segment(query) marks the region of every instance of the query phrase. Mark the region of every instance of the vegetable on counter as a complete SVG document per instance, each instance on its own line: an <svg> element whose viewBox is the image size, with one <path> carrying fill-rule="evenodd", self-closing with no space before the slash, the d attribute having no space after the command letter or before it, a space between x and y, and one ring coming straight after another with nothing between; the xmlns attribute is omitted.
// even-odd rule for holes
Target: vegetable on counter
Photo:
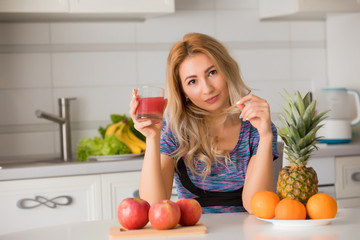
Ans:
<svg viewBox="0 0 360 240"><path fill-rule="evenodd" d="M113 114L112 113L111 118L112 123L107 125L106 127L99 127L98 131L102 137L97 136L93 138L86 138L82 139L78 142L77 151L77 161L88 161L89 156L116 155L121 154L130 154L128 153L138 154L145 151L146 146L145 141L145 137L139 132L134 128L134 124L132 119L124 114L123 115Z"/></svg>

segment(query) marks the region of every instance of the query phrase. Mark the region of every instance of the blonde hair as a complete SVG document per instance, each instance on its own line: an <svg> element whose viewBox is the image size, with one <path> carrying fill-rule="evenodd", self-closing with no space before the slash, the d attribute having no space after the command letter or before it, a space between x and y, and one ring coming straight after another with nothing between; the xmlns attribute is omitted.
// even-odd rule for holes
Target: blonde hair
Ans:
<svg viewBox="0 0 360 240"><path fill-rule="evenodd" d="M217 40L207 35L198 33L189 33L184 36L182 41L175 43L172 47L168 56L167 63L167 81L168 101L166 117L167 125L173 132L179 142L179 146L177 150L173 152L171 156L178 161L182 157L186 155L185 162L192 172L205 178L210 173L212 161L219 163L218 157L224 157L227 162L229 153L219 151L216 147L216 138L210 135L207 125L207 121L209 121L210 113L198 107L186 99L182 86L179 71L180 66L188 56L193 56L200 53L204 54L210 58L219 74L226 80L229 92L229 104L231 105L244 96L249 93L250 89L246 86L241 77L239 68L237 63L230 55L225 47ZM206 166L203 172L196 172L195 167L198 161L203 162Z"/></svg>

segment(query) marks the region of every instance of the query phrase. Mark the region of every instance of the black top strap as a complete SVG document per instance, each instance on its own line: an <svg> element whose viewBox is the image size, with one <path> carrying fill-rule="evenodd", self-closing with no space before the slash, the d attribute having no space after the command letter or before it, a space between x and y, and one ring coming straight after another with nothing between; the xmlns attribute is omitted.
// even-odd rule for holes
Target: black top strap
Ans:
<svg viewBox="0 0 360 240"><path fill-rule="evenodd" d="M186 168L183 158L181 158L178 162L176 171L178 175L183 186L192 193L198 196L198 198L194 198L201 204L202 207L211 206L242 206L242 194L243 188L238 189L233 191L221 192L210 191L204 190L195 186L189 177Z"/></svg>

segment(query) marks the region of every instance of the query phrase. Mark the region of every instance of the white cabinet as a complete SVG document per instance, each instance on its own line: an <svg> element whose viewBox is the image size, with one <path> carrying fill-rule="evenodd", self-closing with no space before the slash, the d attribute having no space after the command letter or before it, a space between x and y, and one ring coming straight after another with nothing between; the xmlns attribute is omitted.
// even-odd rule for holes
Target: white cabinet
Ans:
<svg viewBox="0 0 360 240"><path fill-rule="evenodd" d="M336 182L335 184L336 196L339 203L340 207L360 207L360 156L347 156L345 157L337 157L335 162L336 166Z"/></svg>
<svg viewBox="0 0 360 240"><path fill-rule="evenodd" d="M0 181L0 235L17 231L52 225L92 220L111 219L117 219L117 209L119 204L123 199L131 197L139 197L138 192L141 171L132 171L130 172L124 172L104 174L36 179L4 181ZM173 189L173 194L171 198L174 202L177 198L175 189Z"/></svg>
<svg viewBox="0 0 360 240"><path fill-rule="evenodd" d="M117 217L117 208L119 204L122 200L126 198L133 197L137 194L140 178L140 171L134 172L129 172L109 174L104 174L101 176L102 184L103 206L103 219L113 219Z"/></svg>
<svg viewBox="0 0 360 240"><path fill-rule="evenodd" d="M265 20L325 20L328 13L339 13L360 12L360 0L259 0L259 13L260 19Z"/></svg>
<svg viewBox="0 0 360 240"><path fill-rule="evenodd" d="M81 12L86 13L90 12L95 13L122 13L126 14L139 13L151 14L152 13L168 13L174 11L174 0L120 0L122 1L116 0L70 0L70 12Z"/></svg>
<svg viewBox="0 0 360 240"><path fill-rule="evenodd" d="M0 235L7 233L39 227L53 225L92 220L98 220L102 218L102 209L100 176L95 175L91 176L64 177L40 179L5 181L0 181Z"/></svg>
<svg viewBox="0 0 360 240"><path fill-rule="evenodd" d="M64 13L69 11L69 4L68 0L30 0L32 1L26 0L0 0L0 13L18 12L21 13L34 12L41 13L62 12Z"/></svg>
<svg viewBox="0 0 360 240"><path fill-rule="evenodd" d="M39 21L44 20L56 20L60 21L77 20L142 20L149 17L159 16L165 14L173 13L175 10L175 0L0 0L0 21L18 21L35 20Z"/></svg>

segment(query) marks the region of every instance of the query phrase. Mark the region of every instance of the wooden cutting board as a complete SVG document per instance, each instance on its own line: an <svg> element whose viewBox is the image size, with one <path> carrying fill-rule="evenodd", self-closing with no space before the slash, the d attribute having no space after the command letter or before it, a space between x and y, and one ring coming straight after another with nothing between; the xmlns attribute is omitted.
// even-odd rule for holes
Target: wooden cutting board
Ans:
<svg viewBox="0 0 360 240"><path fill-rule="evenodd" d="M146 225L143 229L128 230L119 226L116 226L110 227L109 232L109 238L112 239L120 238L141 237L160 236L179 235L202 234L203 234L207 233L207 229L205 225L200 222L193 226L185 226L177 225L174 229L160 230L153 228L150 224Z"/></svg>

